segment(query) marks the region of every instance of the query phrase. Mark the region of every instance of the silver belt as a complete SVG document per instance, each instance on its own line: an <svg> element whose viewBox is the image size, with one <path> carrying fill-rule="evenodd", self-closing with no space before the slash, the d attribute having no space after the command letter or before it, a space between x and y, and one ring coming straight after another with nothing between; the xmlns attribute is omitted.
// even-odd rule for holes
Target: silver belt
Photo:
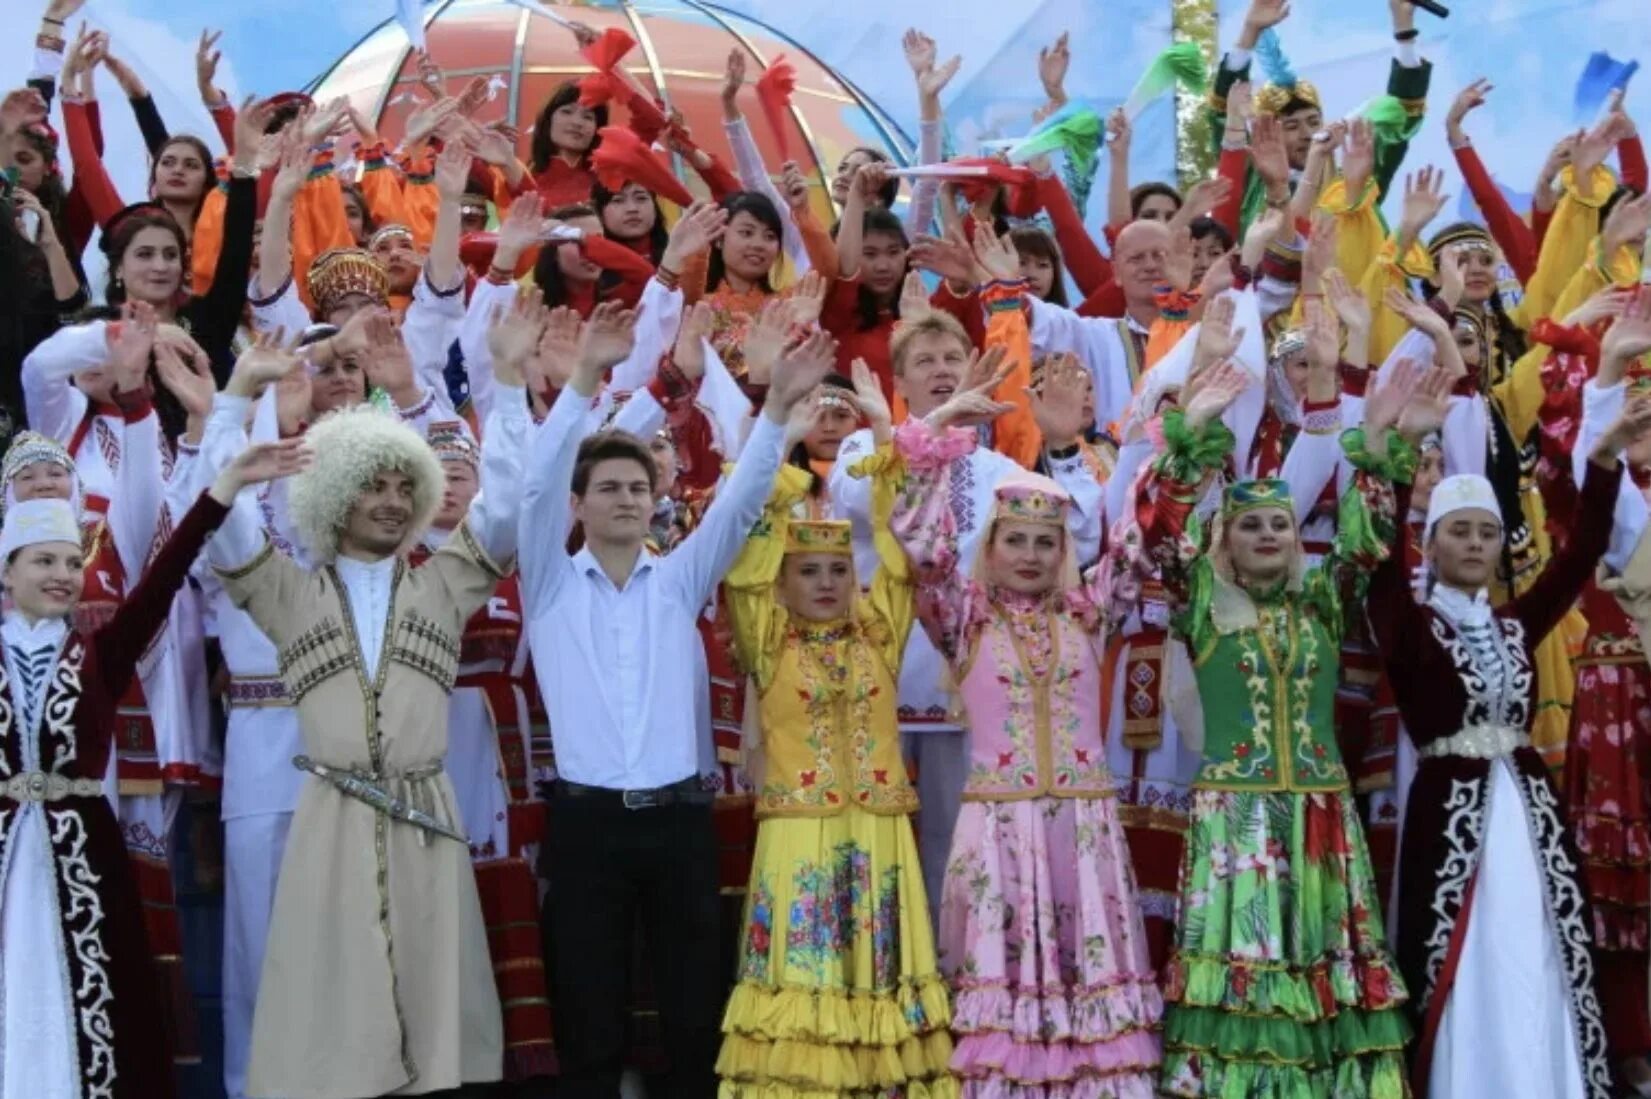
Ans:
<svg viewBox="0 0 1651 1099"><path fill-rule="evenodd" d="M71 797L98 797L104 794L104 785L101 780L70 777L54 773L34 771L11 776L0 789L0 794L16 801L55 802Z"/></svg>
<svg viewBox="0 0 1651 1099"><path fill-rule="evenodd" d="M382 776L358 767L343 769L316 762L303 754L293 758L294 766L321 779L345 795L367 805L385 817L418 827L421 845L432 834L443 836L468 846L468 838L436 817L433 812L413 804L391 792L385 785L389 780L397 778L409 783L419 783L441 774L443 766L440 760L407 769L395 776Z"/></svg>
<svg viewBox="0 0 1651 1099"><path fill-rule="evenodd" d="M1423 758L1453 757L1488 760L1508 756L1517 749L1531 744L1528 732L1503 725L1480 725L1469 727L1449 737L1434 741L1420 748L1419 755Z"/></svg>

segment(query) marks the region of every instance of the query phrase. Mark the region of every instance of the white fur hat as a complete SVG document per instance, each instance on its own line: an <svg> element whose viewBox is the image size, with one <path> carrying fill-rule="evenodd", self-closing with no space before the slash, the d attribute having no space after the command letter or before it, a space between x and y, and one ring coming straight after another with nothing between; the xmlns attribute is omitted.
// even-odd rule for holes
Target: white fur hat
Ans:
<svg viewBox="0 0 1651 1099"><path fill-rule="evenodd" d="M336 557L339 532L346 522L356 500L378 474L393 470L411 477L414 488L413 517L402 553L414 545L427 527L438 507L446 478L439 461L425 438L394 415L368 403L329 413L308 430L306 439L315 456L310 468L293 478L288 493L288 508L297 536L316 563L329 563Z"/></svg>
<svg viewBox="0 0 1651 1099"><path fill-rule="evenodd" d="M1437 523L1449 515L1459 511L1477 509L1488 511L1501 523L1503 519L1494 489L1485 477L1474 474L1457 474L1443 478L1432 491L1424 530L1426 537L1431 538Z"/></svg>
<svg viewBox="0 0 1651 1099"><path fill-rule="evenodd" d="M46 543L69 543L79 547L81 543L81 533L75 510L67 500L43 498L18 502L6 511L3 527L0 531L0 562L9 559L14 552L25 547Z"/></svg>

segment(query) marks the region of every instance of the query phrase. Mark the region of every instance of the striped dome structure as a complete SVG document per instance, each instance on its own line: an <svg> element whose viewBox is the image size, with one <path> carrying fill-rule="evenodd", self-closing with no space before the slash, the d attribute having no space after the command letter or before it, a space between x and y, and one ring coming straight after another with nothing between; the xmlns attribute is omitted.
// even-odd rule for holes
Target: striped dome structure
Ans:
<svg viewBox="0 0 1651 1099"><path fill-rule="evenodd" d="M740 102L768 167L775 171L782 160L777 140L759 108L752 84L781 54L796 68L797 82L786 126L789 150L815 186L815 207L825 217L833 216L828 183L841 156L858 145L880 148L899 164L909 164L916 148L911 138L876 104L799 44L758 21L701 0L615 0L599 3L569 3L547 0L545 5L602 31L611 26L626 30L637 42L623 66L641 87L681 112L697 143L733 166L721 124L720 87L729 51L738 47L747 53L747 89ZM518 154L526 158L536 114L558 87L594 71L577 49L571 34L548 17L506 0L435 0L424 8L427 45L455 96L477 75L489 77L494 97L473 116L480 123L504 120L522 130ZM311 92L319 102L344 95L377 126L386 142L396 143L422 89L409 39L393 18L366 35L313 84ZM678 161L677 174L697 197L707 194L700 178ZM613 122L625 122L625 109L615 104Z"/></svg>

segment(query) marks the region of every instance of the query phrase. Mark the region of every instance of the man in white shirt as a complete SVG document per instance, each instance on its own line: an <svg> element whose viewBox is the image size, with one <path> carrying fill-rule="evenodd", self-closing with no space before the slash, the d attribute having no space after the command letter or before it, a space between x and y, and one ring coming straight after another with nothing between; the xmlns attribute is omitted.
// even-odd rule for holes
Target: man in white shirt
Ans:
<svg viewBox="0 0 1651 1099"><path fill-rule="evenodd" d="M561 1069L558 1094L571 1099L612 1099L620 1088L633 923L640 914L650 945L670 1071L661 1095L669 1099L700 1099L717 1093L714 1070L727 968L720 941L711 787L703 779L711 757L703 736L700 645L696 619L760 515L780 465L787 418L831 368L836 343L818 331L776 363L763 413L752 427L735 470L695 530L666 557L646 550L657 474L646 442L623 431L592 432L588 411L606 371L630 351L634 317L602 305L584 328L578 364L535 438L521 510L521 580L533 662L550 720L558 775L550 790L551 825L542 864L550 885L545 907ZM582 525L584 547L571 556L565 549L573 519Z"/></svg>

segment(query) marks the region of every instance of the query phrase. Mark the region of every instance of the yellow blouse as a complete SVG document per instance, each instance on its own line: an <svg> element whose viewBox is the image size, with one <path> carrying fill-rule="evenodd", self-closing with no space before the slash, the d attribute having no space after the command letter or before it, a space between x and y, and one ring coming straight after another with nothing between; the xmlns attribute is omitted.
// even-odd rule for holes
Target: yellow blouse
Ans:
<svg viewBox="0 0 1651 1099"><path fill-rule="evenodd" d="M851 804L876 814L906 814L917 810L917 796L905 773L897 722L897 685L900 662L915 613L912 580L904 554L888 528L903 464L888 445L855 466L853 475L873 477L872 527L880 564L868 591L858 596L848 617L831 623L815 623L793 618L775 596L789 522L807 489L807 472L793 467L782 468L768 504L724 583L737 657L756 687L762 761L750 776L757 793L755 810L758 817L835 815Z"/></svg>

